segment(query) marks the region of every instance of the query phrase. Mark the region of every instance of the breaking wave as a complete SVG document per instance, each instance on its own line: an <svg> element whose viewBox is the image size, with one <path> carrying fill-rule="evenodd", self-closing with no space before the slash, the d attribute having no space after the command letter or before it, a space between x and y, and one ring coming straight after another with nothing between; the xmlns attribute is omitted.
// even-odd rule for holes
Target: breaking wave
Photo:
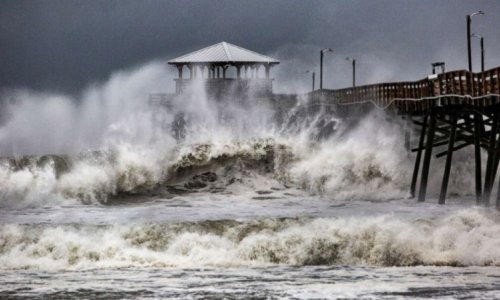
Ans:
<svg viewBox="0 0 500 300"><path fill-rule="evenodd" d="M254 178L266 178L284 186L296 187L337 200L371 200L400 199L406 197L412 168L412 162L403 144L402 130L397 123L383 122L378 115L369 117L343 136L335 136L319 142L298 136L289 137L283 136L212 141L203 143L186 143L171 147L160 148L132 146L124 144L107 151L90 152L72 156L36 156L0 160L0 205L21 207L68 203L109 203L124 197L141 195L168 198L177 193L230 191L230 187L236 185L260 189ZM469 174L468 159L461 163L458 156L452 175L450 193L457 194L473 190ZM373 130L373 124L378 124L377 130Z"/></svg>
<svg viewBox="0 0 500 300"><path fill-rule="evenodd" d="M2 205L29 205L44 204L56 201L78 200L84 203L106 203L109 198L130 195L146 195L157 194L163 191L167 194L166 188L173 187L186 190L199 190L207 186L201 180L204 174L216 179L203 180L211 183L219 178L219 183L228 185L237 179L241 180L250 172L258 172L272 175L276 149L283 147L276 147L272 140L250 140L221 145L211 143L184 145L179 146L172 151L160 153L156 150L131 148L127 146L117 147L115 151L88 153L77 157L57 156L26 157L19 159L2 159L0 170L0 185Z"/></svg>
<svg viewBox="0 0 500 300"><path fill-rule="evenodd" d="M263 176L287 186L297 186L315 193L326 193L338 199L354 198L360 199L377 190L384 199L404 196L408 175L401 164L406 162L406 157L395 159L388 154L381 154L360 145L360 151L351 151L357 141L349 139L339 146L334 141L296 145L293 139L279 138L237 140L224 143L200 143L179 145L171 150L162 152L146 148L117 147L114 151L94 152L73 157L57 156L25 157L21 159L5 159L1 161L0 176L1 204L11 206L36 206L75 200L86 204L93 203L105 203L114 198L133 195L154 195L167 197L172 190L197 191L209 191L224 190L235 183L260 188L251 179L257 176Z"/></svg>
<svg viewBox="0 0 500 300"><path fill-rule="evenodd" d="M77 269L127 267L188 267L211 266L267 266L276 264L295 265L352 265L385 266L441 265L454 266L500 266L500 239L500 221L478 210L456 212L438 219L403 220L393 216L307 219L265 219L242 222L231 220L204 221L195 223L117 225L113 226L81 225L20 225L8 224L0 225L0 269Z"/></svg>
<svg viewBox="0 0 500 300"><path fill-rule="evenodd" d="M186 95L164 107L157 107L143 103L145 91L161 90L166 73L162 64L154 62L138 68L117 72L104 84L89 87L79 99L59 95L41 94L23 90L10 92L6 98L16 100L8 106L0 128L0 152L3 157L33 153L66 153L62 155L21 156L0 158L0 207L25 207L72 203L96 204L131 196L141 195L168 198L174 193L196 191L227 191L229 186L235 185L259 188L255 178L277 181L282 185L296 187L334 199L378 200L404 198L407 194L413 160L405 146L402 120L377 111L353 119L340 118L337 112L308 108L299 105L285 111L269 108L270 104L233 99L228 103L211 99L201 90ZM470 159L461 160L457 153L451 176L449 193L460 195L466 191L473 191L470 173ZM180 115L186 117L185 128L176 135L184 137L181 144L172 137L172 127ZM436 180L429 180L431 194Z"/></svg>

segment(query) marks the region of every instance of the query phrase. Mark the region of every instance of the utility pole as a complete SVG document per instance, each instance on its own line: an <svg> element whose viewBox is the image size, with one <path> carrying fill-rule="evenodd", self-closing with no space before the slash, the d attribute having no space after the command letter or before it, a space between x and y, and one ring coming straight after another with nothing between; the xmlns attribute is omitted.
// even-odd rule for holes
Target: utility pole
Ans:
<svg viewBox="0 0 500 300"><path fill-rule="evenodd" d="M353 74L352 73L353 77L353 87L357 86L356 85L356 61L354 58L352 62Z"/></svg>
<svg viewBox="0 0 500 300"><path fill-rule="evenodd" d="M316 90L315 89L315 72L313 71L308 70L304 73L312 73L312 91Z"/></svg>
<svg viewBox="0 0 500 300"><path fill-rule="evenodd" d="M468 62L469 72L472 72L472 63L471 44L471 21L473 16L477 15L481 15L481 16L485 14L483 11L479 11L474 13L466 15L467 31L467 40L468 58Z"/></svg>
<svg viewBox="0 0 500 300"><path fill-rule="evenodd" d="M347 57L346 58L347 61L352 61L352 87L355 87L356 85L356 60L355 58Z"/></svg>
<svg viewBox="0 0 500 300"><path fill-rule="evenodd" d="M484 64L485 66L484 59L485 55L484 50L484 37L478 34L473 33L472 32L471 37L479 38L480 40L481 58L481 72L484 72L485 69Z"/></svg>
<svg viewBox="0 0 500 300"><path fill-rule="evenodd" d="M484 39L482 36L480 39L481 55L481 72L484 72L485 70L485 60L484 43Z"/></svg>
<svg viewBox="0 0 500 300"><path fill-rule="evenodd" d="M330 48L325 48L320 51L320 89L323 89L323 61L324 53L325 51L332 52L334 51Z"/></svg>
<svg viewBox="0 0 500 300"><path fill-rule="evenodd" d="M468 66L469 72L472 72L472 65L471 46L471 15L467 15L466 17L467 21L467 38L468 56Z"/></svg>

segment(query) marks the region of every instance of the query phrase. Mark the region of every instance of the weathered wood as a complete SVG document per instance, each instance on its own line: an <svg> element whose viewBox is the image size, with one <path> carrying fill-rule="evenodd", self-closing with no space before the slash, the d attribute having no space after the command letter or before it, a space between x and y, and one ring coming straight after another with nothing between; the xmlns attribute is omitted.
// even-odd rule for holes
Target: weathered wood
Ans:
<svg viewBox="0 0 500 300"><path fill-rule="evenodd" d="M453 150L455 140L456 128L457 117L455 115L451 115L451 120L450 120L452 124L449 140L447 156L445 165L443 178L442 182L440 195L439 200L439 204L444 204L445 202L448 184L449 179L449 175L451 167L452 156L454 151Z"/></svg>
<svg viewBox="0 0 500 300"><path fill-rule="evenodd" d="M356 104L360 102L366 102L370 101L382 108L389 108L394 109L401 113L409 114L414 112L421 113L426 113L431 106L430 102L440 101L449 104L461 105L466 104L481 107L485 105L485 101L480 101L459 97L464 95L477 96L484 96L500 93L500 90L497 77L500 72L500 67L480 73L471 73L465 70L448 72L438 75L437 79L430 79L426 78L419 81L411 82L400 82L377 84L347 88L338 90L321 90L325 95L333 100L331 104ZM441 97L440 99L422 99L422 97L434 96ZM393 101L396 99L415 99L419 101ZM485 98L486 102L491 100ZM442 98L448 95L451 97Z"/></svg>
<svg viewBox="0 0 500 300"><path fill-rule="evenodd" d="M448 144L448 136L445 136L441 138L435 140L433 144L433 147L437 147ZM426 145L424 145L421 147L411 149L412 152L416 152L422 150L426 148ZM436 130L437 132L437 127Z"/></svg>
<svg viewBox="0 0 500 300"><path fill-rule="evenodd" d="M464 148L468 146L474 144L471 142L467 142L462 144L461 144L457 146L454 146L452 150L454 151L454 152ZM447 150L442 152L441 152L436 155L436 158L439 158L443 156L447 155L448 151Z"/></svg>
<svg viewBox="0 0 500 300"><path fill-rule="evenodd" d="M402 115L423 116L424 122L413 121L422 127L418 147L411 151L417 151L410 190L411 196L415 198L417 183L420 179L419 201L425 201L431 159L433 148L448 144L446 151L438 153L436 157L447 155L440 197L440 204L445 202L453 152L472 145L474 149L475 194L477 202L488 203L500 160L500 138L496 139L497 134L500 130L500 96L500 66L480 73L474 73L463 70L448 72L413 82L399 82L367 85L337 90L323 90L310 93L310 100L316 99L319 106L325 103L329 105L358 105L370 102L379 108L395 112ZM486 150L488 154L485 173L483 173L481 155L482 149ZM405 128L405 146L407 146L407 133Z"/></svg>
<svg viewBox="0 0 500 300"><path fill-rule="evenodd" d="M474 115L474 142L475 164L475 184L476 202L479 203L481 199L482 189L482 184L481 149L480 141L484 130L483 121L482 115L476 112L472 115Z"/></svg>
<svg viewBox="0 0 500 300"><path fill-rule="evenodd" d="M493 122L490 131L490 137L487 162L485 177L485 183L483 196L482 201L483 204L488 205L491 193L491 189L493 184L494 179L492 178L493 174L493 166L495 162L495 157L496 135L498 124L498 116L499 116L496 112L493 117Z"/></svg>
<svg viewBox="0 0 500 300"><path fill-rule="evenodd" d="M421 132L419 140L418 150L417 155L415 161L414 169L412 178L410 191L412 199L415 195L415 193L418 176L419 170L422 151L425 138L426 131L427 129L428 115L426 115L422 124Z"/></svg>
<svg viewBox="0 0 500 300"><path fill-rule="evenodd" d="M496 141L495 147L493 150L494 155L493 156L493 163L491 171L490 186L491 184L490 190L490 194L494 183L496 176L499 163L500 159L500 136ZM495 135L495 140L500 127L500 112L496 112L497 118L498 118L496 130L493 133L494 137ZM486 203L485 201L485 205L489 206L489 196ZM497 197L498 199L498 194Z"/></svg>
<svg viewBox="0 0 500 300"><path fill-rule="evenodd" d="M427 135L427 143L426 141L427 146L425 151L423 164L420 185L419 196L418 201L421 202L425 201L430 164L432 153L432 146L435 132L436 122L437 122L436 113L432 108L429 114L429 127Z"/></svg>

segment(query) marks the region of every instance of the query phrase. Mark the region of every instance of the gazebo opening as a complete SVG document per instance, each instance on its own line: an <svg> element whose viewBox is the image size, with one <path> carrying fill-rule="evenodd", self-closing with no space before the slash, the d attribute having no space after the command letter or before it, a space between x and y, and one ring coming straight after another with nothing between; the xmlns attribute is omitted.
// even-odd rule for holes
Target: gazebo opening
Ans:
<svg viewBox="0 0 500 300"><path fill-rule="evenodd" d="M257 95L267 95L272 94L272 78L270 78L270 70L273 65L279 64L278 60L226 42L221 42L194 52L190 53L169 61L168 63L175 66L178 71L178 78L176 79L176 93L179 94L187 89L194 79L203 79L206 88L209 93L219 95L230 90L240 93L253 93Z"/></svg>

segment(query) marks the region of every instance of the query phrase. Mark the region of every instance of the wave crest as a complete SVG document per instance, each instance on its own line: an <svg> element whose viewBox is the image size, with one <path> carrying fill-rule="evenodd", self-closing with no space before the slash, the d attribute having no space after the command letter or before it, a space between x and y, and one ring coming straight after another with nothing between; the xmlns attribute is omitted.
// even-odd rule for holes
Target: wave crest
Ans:
<svg viewBox="0 0 500 300"><path fill-rule="evenodd" d="M196 223L157 224L102 226L62 225L53 227L41 225L0 225L0 269L31 268L80 269L131 266L170 266L181 267L204 266L265 266L275 264L298 265L352 265L385 266L441 265L454 266L500 266L499 240L500 222L478 210L456 212L437 220L423 220L407 221L389 216L361 218L281 219L266 219L244 222L231 220L207 221Z"/></svg>

